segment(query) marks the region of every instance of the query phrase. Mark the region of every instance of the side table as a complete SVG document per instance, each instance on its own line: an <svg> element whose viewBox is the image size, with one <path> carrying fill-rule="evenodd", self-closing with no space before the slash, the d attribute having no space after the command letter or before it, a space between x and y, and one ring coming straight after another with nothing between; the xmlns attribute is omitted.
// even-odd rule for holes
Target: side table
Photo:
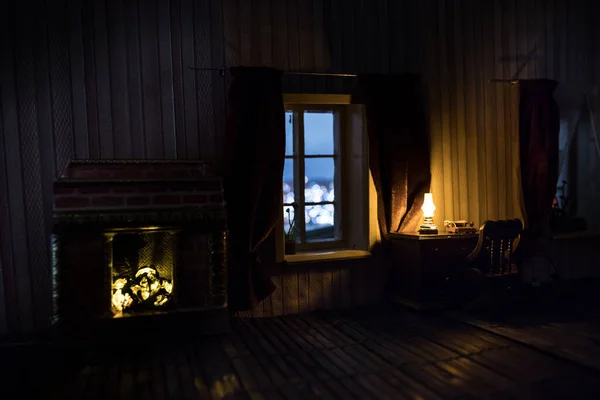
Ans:
<svg viewBox="0 0 600 400"><path fill-rule="evenodd" d="M447 297L449 276L453 269L462 267L466 263L466 258L476 246L478 238L478 234L457 234L441 232L437 234L404 233L390 235L393 262L390 281L387 290L388 300L420 310L443 308Z"/></svg>

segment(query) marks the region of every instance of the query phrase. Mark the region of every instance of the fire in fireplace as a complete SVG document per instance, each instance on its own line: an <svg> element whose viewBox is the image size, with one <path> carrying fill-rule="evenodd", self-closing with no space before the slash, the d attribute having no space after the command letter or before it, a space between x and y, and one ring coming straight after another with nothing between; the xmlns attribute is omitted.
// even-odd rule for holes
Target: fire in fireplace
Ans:
<svg viewBox="0 0 600 400"><path fill-rule="evenodd" d="M111 272L111 296L112 312L115 317L119 317L129 313L142 312L165 309L172 305L174 275L175 253L178 230L155 227L148 227L143 229L131 231L127 230L105 232L109 267Z"/></svg>

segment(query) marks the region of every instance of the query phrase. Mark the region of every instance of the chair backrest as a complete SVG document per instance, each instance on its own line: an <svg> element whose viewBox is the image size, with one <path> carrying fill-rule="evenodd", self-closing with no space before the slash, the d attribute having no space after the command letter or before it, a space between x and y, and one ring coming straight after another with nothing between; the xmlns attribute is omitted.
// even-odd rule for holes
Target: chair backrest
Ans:
<svg viewBox="0 0 600 400"><path fill-rule="evenodd" d="M510 219L512 220L486 221L481 227L479 233L479 240L477 246L473 252L469 257L469 259L478 263L482 273L488 276L499 276L516 274L519 272L517 266L512 259L519 242L520 236L523 230L523 225L520 219Z"/></svg>

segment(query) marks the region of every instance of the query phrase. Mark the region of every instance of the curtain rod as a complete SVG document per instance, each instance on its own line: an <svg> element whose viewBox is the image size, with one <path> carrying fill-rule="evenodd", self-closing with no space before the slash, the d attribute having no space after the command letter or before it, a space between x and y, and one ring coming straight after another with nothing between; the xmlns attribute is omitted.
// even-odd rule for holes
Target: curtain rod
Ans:
<svg viewBox="0 0 600 400"><path fill-rule="evenodd" d="M316 72L312 72L290 71L284 71L284 74L289 75L301 75L320 76L324 76L347 77L356 77L358 74L342 73L338 73ZM190 69L198 71L219 71L220 75L224 76L225 72L229 71L229 69L221 68L207 68L189 67Z"/></svg>

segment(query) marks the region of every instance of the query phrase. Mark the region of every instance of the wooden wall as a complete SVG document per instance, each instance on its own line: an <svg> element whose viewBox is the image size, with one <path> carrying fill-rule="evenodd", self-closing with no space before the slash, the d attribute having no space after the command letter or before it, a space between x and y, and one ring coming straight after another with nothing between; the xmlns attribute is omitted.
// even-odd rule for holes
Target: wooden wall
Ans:
<svg viewBox="0 0 600 400"><path fill-rule="evenodd" d="M0 14L1 67L0 126L0 334L38 332L49 325L51 285L49 243L52 183L70 158L154 158L201 159L220 164L227 81L214 72L194 72L189 66L212 68L237 65L266 65L291 70L331 70L341 72L421 72L427 85L432 145L432 187L440 219L467 218L479 223L485 219L514 216L518 184L515 180L516 87L486 82L492 78L512 78L525 62L519 78L547 77L582 86L600 81L600 34L594 23L600 16L595 0L419 0L62 0L10 1ZM325 79L309 80L290 78L290 85L306 91L344 91L348 84ZM281 273L282 279L305 283L306 272L289 269ZM299 297L311 298L312 286L298 285ZM352 305L367 302L357 289ZM355 289L340 283L341 294ZM323 263L321 288L328 278Z"/></svg>
<svg viewBox="0 0 600 400"><path fill-rule="evenodd" d="M272 278L277 287L276 291L268 298L257 306L252 312L238 313L243 316L265 317L299 313L319 309L335 309L365 306L381 301L384 289L384 272L373 259L351 259L353 260L329 261L310 263L284 264L276 266L271 273Z"/></svg>

